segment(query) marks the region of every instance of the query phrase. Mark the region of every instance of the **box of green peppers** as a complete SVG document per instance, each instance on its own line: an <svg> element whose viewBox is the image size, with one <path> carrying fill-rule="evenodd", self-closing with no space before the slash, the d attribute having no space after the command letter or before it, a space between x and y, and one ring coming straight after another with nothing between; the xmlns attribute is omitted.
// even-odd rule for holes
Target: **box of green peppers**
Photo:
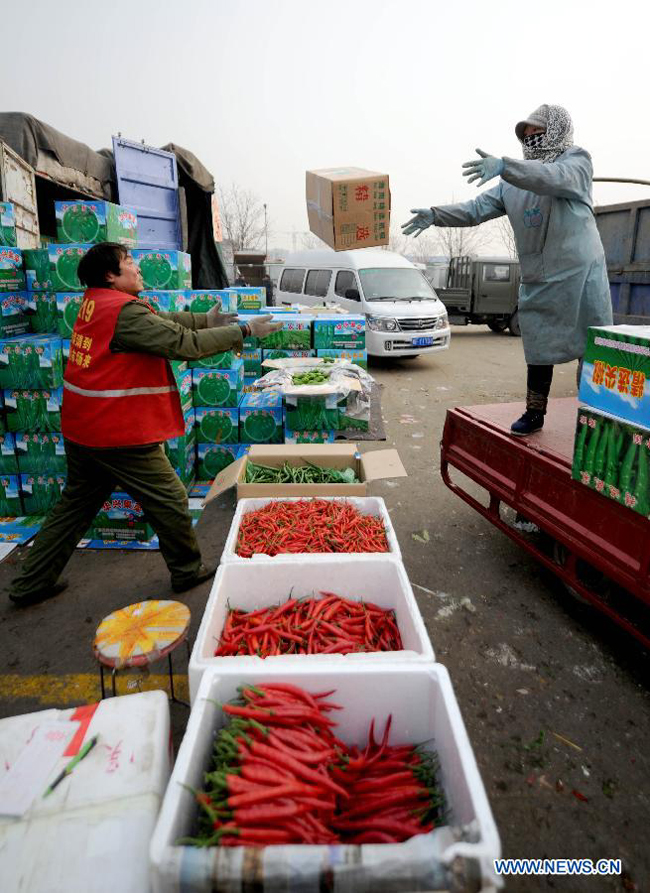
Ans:
<svg viewBox="0 0 650 893"><path fill-rule="evenodd" d="M35 474L31 473L25 474L21 473L20 478L21 493L25 512L29 514L46 514L56 505L65 486L66 476L60 473L48 472Z"/></svg>
<svg viewBox="0 0 650 893"><path fill-rule="evenodd" d="M253 379L257 379L263 374L262 365L262 350L258 348L259 349L247 349L243 351L241 357L244 363L244 373L246 378Z"/></svg>
<svg viewBox="0 0 650 893"><path fill-rule="evenodd" d="M48 247L50 274L53 290L65 292L72 291L83 291L85 287L78 278L78 267L81 260L92 246L91 244L51 244Z"/></svg>
<svg viewBox="0 0 650 893"><path fill-rule="evenodd" d="M7 430L11 432L59 432L61 428L61 409L63 397L63 388L48 390L24 389L8 389L3 392Z"/></svg>
<svg viewBox="0 0 650 893"><path fill-rule="evenodd" d="M197 407L194 409L195 417L197 442L202 443L239 443L239 407L231 407L215 408L209 407Z"/></svg>
<svg viewBox="0 0 650 893"><path fill-rule="evenodd" d="M16 452L15 436L10 433L4 433L0 435L0 473L7 474L16 474L19 472L18 463Z"/></svg>
<svg viewBox="0 0 650 893"><path fill-rule="evenodd" d="M0 518L17 517L24 514L22 497L21 496L21 480L20 475L1 474L0 477ZM40 512L31 512L30 510L29 514L43 514Z"/></svg>
<svg viewBox="0 0 650 893"><path fill-rule="evenodd" d="M238 407L244 383L244 365L242 359L234 360L230 369L192 369L193 406L215 406Z"/></svg>
<svg viewBox="0 0 650 893"><path fill-rule="evenodd" d="M264 392L260 391L244 395L239 408L239 440L243 443L283 443L283 404L282 395L278 393Z"/></svg>
<svg viewBox="0 0 650 893"><path fill-rule="evenodd" d="M7 202L0 202L0 246L15 247L17 244L17 237L14 204Z"/></svg>
<svg viewBox="0 0 650 893"><path fill-rule="evenodd" d="M20 249L12 247L0 247L0 292L13 292L25 290L25 276L23 266L23 255Z"/></svg>
<svg viewBox="0 0 650 893"><path fill-rule="evenodd" d="M204 357L197 360L191 360L189 363L190 368L205 369L230 369L236 358L234 351L229 350L220 353Z"/></svg>
<svg viewBox="0 0 650 893"><path fill-rule="evenodd" d="M83 299L83 294L76 292L60 292L55 295L55 328L48 331L58 331L62 338L70 339Z"/></svg>
<svg viewBox="0 0 650 893"><path fill-rule="evenodd" d="M52 291L54 286L50 262L49 252L47 248L40 248L36 249L23 249L23 263L26 287L28 291Z"/></svg>
<svg viewBox="0 0 650 893"><path fill-rule="evenodd" d="M237 312L237 303L235 294L228 290L201 290L185 289L182 294L182 298L177 309L197 313L206 313L211 309L216 307L223 313Z"/></svg>
<svg viewBox="0 0 650 893"><path fill-rule="evenodd" d="M239 454L240 448L239 444L230 444L198 443L197 448L197 478L201 481L211 481L225 468L236 460Z"/></svg>
<svg viewBox="0 0 650 893"><path fill-rule="evenodd" d="M158 249L134 249L131 253L142 274L145 289L156 290L179 290L191 288L191 258L189 254L181 251Z"/></svg>
<svg viewBox="0 0 650 893"><path fill-rule="evenodd" d="M298 313L294 315L280 314L275 321L282 323L282 328L278 331L259 339L259 346L265 350L309 350L312 345L312 319Z"/></svg>
<svg viewBox="0 0 650 893"><path fill-rule="evenodd" d="M157 311L162 312L178 312L184 310L184 300L185 290L148 290L140 292L138 299L148 304Z"/></svg>
<svg viewBox="0 0 650 893"><path fill-rule="evenodd" d="M107 541L124 540L148 541L155 533L144 516L144 512L140 504L126 493L117 490L105 502L93 521L91 529L88 534L91 539L99 539Z"/></svg>
<svg viewBox="0 0 650 893"><path fill-rule="evenodd" d="M129 247L136 247L138 239L138 223L137 214L131 209L106 201L85 199L81 200L55 201L55 210L57 238L60 243L87 243L116 242Z"/></svg>
<svg viewBox="0 0 650 893"><path fill-rule="evenodd" d="M193 403L192 378L192 372L189 368L181 369L175 369L172 364L172 369L178 390L181 404L182 411L185 413L192 407ZM183 365L188 366L185 362Z"/></svg>
<svg viewBox="0 0 650 893"><path fill-rule="evenodd" d="M58 332L57 299L57 295L52 291L37 291L35 292L26 292L27 299L26 308L29 315L28 319L32 333L39 334L53 334ZM83 296L79 293L74 293L79 299Z"/></svg>
<svg viewBox="0 0 650 893"><path fill-rule="evenodd" d="M367 431L369 426L369 411L366 417L356 418L347 413L347 398L330 395L326 397L319 397L287 395L285 399L285 419L287 427L295 432L332 430L337 431L350 430Z"/></svg>
<svg viewBox="0 0 650 893"><path fill-rule="evenodd" d="M42 474L50 472L55 472L65 474L67 467L63 438L61 434L56 432L49 433L37 432L18 432L15 436L15 447L19 470L23 473L35 473Z"/></svg>
<svg viewBox="0 0 650 893"><path fill-rule="evenodd" d="M636 426L616 417L603 414L590 408L580 407L578 411L572 469L572 477L576 480L609 498L646 517L650 517L650 430Z"/></svg>
<svg viewBox="0 0 650 893"><path fill-rule="evenodd" d="M0 293L0 338L9 338L28 333L30 329L30 318L28 314L30 296L28 292L21 291L17 292Z"/></svg>
<svg viewBox="0 0 650 893"><path fill-rule="evenodd" d="M336 431L332 430L310 431L295 432L285 425L284 434L284 442L287 444L321 444L334 442L336 437Z"/></svg>
<svg viewBox="0 0 650 893"><path fill-rule="evenodd" d="M62 344L60 337L48 335L26 335L0 340L0 387L4 389L10 388L47 389L61 387L63 380Z"/></svg>

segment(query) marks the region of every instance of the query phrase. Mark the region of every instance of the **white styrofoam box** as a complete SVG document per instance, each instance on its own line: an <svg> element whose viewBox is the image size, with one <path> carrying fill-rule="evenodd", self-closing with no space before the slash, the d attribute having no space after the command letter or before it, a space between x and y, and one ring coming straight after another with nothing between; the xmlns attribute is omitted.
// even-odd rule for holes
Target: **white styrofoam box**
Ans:
<svg viewBox="0 0 650 893"><path fill-rule="evenodd" d="M493 871L493 860L501 855L500 839L446 668L438 664L403 664L377 668L310 667L299 674L283 671L223 674L211 669L203 675L151 843L152 882L155 893L212 893L212 878L219 877L220 889L242 890L247 879L262 888L318 893L323 875L327 875L333 891L363 893L404 893L415 889L450 890L449 868L453 862L455 872L483 879L467 889L487 891L502 886ZM192 833L197 808L192 795L181 785L202 788L203 774L210 764L214 735L224 722L219 704L236 697L238 685L271 682L296 683L311 692L336 690L332 698L344 708L334 714L339 726L333 731L349 745L366 746L370 721L374 717L380 734L390 713L393 719L389 743L393 745L427 742L440 758L439 780L445 794L449 824L402 844L354 847L338 846L272 846L263 849L255 860L244 859L244 848L198 848L176 845L177 840ZM256 874L244 877L246 868Z"/></svg>
<svg viewBox="0 0 650 893"><path fill-rule="evenodd" d="M165 692L151 691L102 700L97 706L83 737L84 743L97 734L99 742L47 798L38 797L22 818L0 817L0 885L1 893L68 893L79 890L91 890L95 893L145 893L150 890L148 848L170 773L170 743L169 702ZM72 721L76 728L75 709L59 710L53 709L0 720L0 778L12 765L39 724L48 721ZM55 767L50 780L54 779L72 757L62 757Z"/></svg>
<svg viewBox="0 0 650 893"><path fill-rule="evenodd" d="M240 526L243 515L277 501L288 502L306 501L312 497L304 497L253 498L242 498L238 503L221 558L221 563L236 562L266 562L280 560L319 562L332 559L333 555L343 562L356 561L372 555L401 560L401 552L397 539L384 499L377 497L313 497L329 501L351 503L361 514L374 516L382 519L385 527L389 550L384 553L282 553L274 557L260 553L249 559L240 557L235 551Z"/></svg>
<svg viewBox="0 0 650 893"><path fill-rule="evenodd" d="M410 661L433 662L433 650L402 561L389 561L369 555L357 562L343 564L331 554L328 561L314 565L279 560L272 563L231 563L221 565L217 572L192 652L189 667L190 696L193 704L203 671L212 668L224 673L271 669L301 671L307 667L332 662L338 665ZM319 588L354 601L373 602L383 609L394 609L404 649L399 651L356 652L347 654L282 655L263 658L256 656L218 657L214 655L229 609L252 610L277 605L286 601L290 592L295 599L312 595L319 599Z"/></svg>

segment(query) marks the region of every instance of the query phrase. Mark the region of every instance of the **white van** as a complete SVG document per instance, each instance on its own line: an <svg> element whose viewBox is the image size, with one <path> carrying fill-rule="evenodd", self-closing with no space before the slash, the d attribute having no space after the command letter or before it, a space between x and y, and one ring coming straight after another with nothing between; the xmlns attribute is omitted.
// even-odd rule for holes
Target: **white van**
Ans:
<svg viewBox="0 0 650 893"><path fill-rule="evenodd" d="M321 305L325 302L334 302L350 312L366 315L366 347L369 355L402 357L428 353L448 348L451 334L445 307L421 271L401 255L379 249L363 249L350 251L317 250L298 252L287 256L274 297L276 306L291 304Z"/></svg>

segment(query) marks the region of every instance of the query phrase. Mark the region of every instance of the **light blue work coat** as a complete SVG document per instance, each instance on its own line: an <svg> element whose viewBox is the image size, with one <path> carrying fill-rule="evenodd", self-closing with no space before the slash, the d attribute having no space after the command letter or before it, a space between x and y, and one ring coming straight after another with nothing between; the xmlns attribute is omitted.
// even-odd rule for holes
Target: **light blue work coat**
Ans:
<svg viewBox="0 0 650 893"><path fill-rule="evenodd" d="M504 158L504 168L497 186L480 194L474 201L434 207L436 226L472 226L506 214L513 228L521 269L521 281L518 307L525 357L528 364L553 364L567 362L583 356L588 327L612 324L612 305L603 248L594 218L591 191L593 169L589 153L580 147L571 147L552 162Z"/></svg>

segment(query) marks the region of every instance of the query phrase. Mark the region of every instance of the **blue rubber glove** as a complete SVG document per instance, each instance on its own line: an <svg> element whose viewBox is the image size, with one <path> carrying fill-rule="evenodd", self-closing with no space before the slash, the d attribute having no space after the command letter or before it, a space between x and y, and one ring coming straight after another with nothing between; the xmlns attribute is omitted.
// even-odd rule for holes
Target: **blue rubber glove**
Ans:
<svg viewBox="0 0 650 893"><path fill-rule="evenodd" d="M477 187L500 175L502 173L504 165L503 159L492 156L477 148L476 151L480 158L479 160L469 161L461 166L469 170L463 171L463 176L469 177L468 183L473 182L478 179Z"/></svg>
<svg viewBox="0 0 650 893"><path fill-rule="evenodd" d="M417 209L411 209L411 213L415 215L412 219L402 225L402 229L403 235L409 236L415 234L416 238L426 229L434 224L434 211L430 208L419 208Z"/></svg>

